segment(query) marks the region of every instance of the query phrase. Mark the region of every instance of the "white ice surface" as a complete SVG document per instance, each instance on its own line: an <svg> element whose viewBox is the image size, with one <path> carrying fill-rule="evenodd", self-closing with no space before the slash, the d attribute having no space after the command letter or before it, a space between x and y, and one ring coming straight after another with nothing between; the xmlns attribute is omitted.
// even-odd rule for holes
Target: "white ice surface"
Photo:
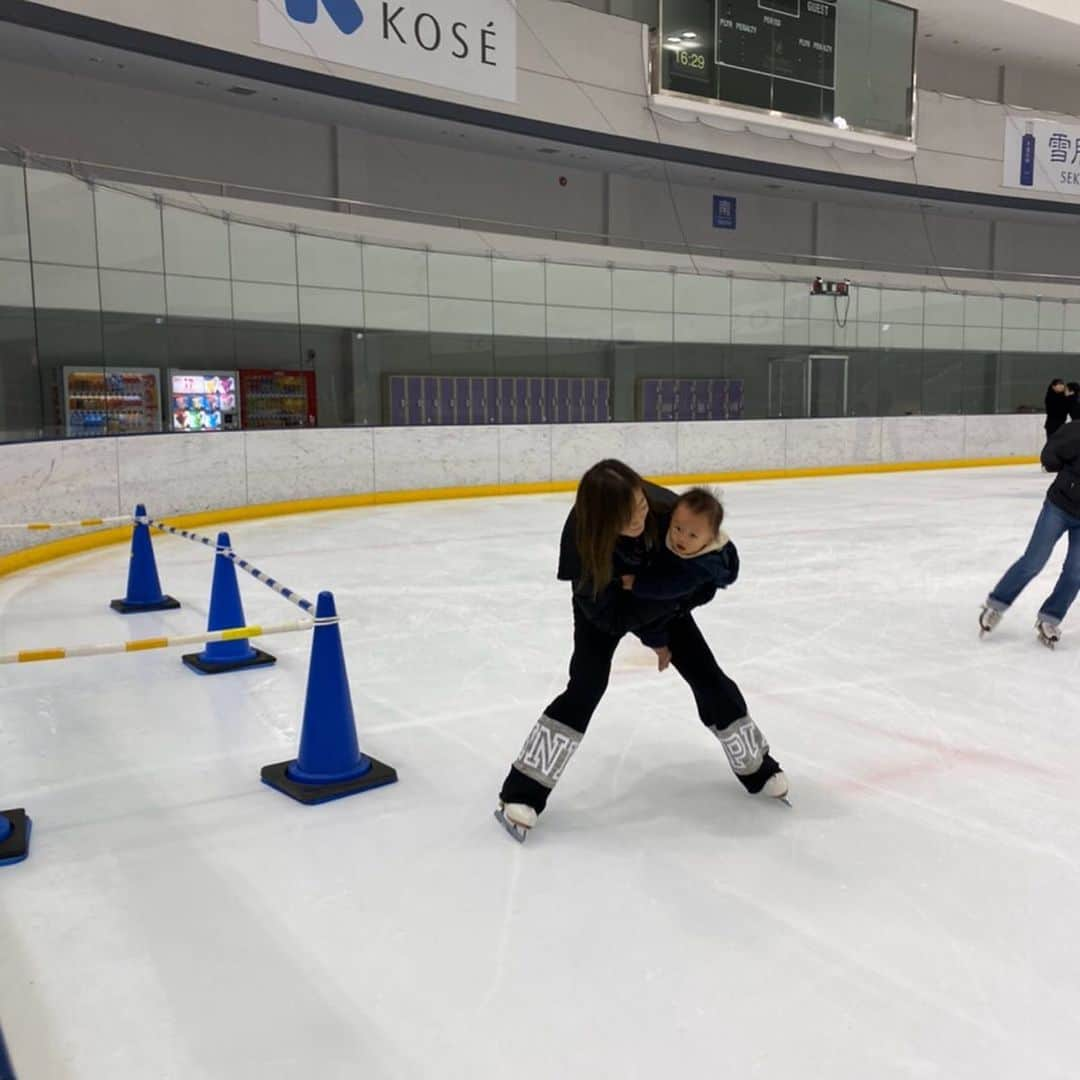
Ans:
<svg viewBox="0 0 1080 1080"><path fill-rule="evenodd" d="M259 783L260 766L295 756L310 637L266 638L277 668L214 678L196 678L173 651L0 668L0 807L25 806L35 820L30 860L0 871L0 1016L23 1080L271 1080L275 1078L662 1078L1074 1080L1080 995L1080 709L1080 624L1074 615L1056 654L1037 645L1031 625L1065 548L988 641L976 633L978 603L1025 544L1048 481L1036 468L732 484L726 491L730 530L742 551L742 580L699 614L717 656L740 685L792 782L793 810L745 795L677 675L652 670L652 654L628 640L592 728L526 846L515 845L491 818L499 783L537 714L563 686L570 639L568 588L553 579L557 540L569 495L387 507L237 525L230 532L241 554L308 596L328 587L338 599L362 747L400 770L399 784L321 807L302 807ZM155 540L164 587L185 603L181 612L121 618L106 607L123 589L127 551L97 552L0 580L0 651L201 630L210 582L210 552L180 539ZM248 621L291 619L289 604L242 575Z"/></svg>

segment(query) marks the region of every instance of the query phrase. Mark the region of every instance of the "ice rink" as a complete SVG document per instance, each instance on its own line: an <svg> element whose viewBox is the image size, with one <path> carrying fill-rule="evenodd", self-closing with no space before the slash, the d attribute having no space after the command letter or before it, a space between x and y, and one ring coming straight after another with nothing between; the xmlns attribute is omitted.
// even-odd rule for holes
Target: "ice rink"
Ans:
<svg viewBox="0 0 1080 1080"><path fill-rule="evenodd" d="M1037 644L1033 619L1064 557L1064 546L990 639L978 639L979 601L1023 549L1050 478L1029 467L731 484L724 490L729 529L742 554L741 580L697 615L722 665L739 683L791 781L793 809L747 796L730 774L719 745L698 722L687 687L632 638L620 648L610 690L533 836L516 846L491 818L498 786L535 718L564 684L571 635L568 585L554 581L557 538L572 495L391 506L238 524L229 530L237 551L307 597L329 588L337 597L362 748L399 769L399 784L320 807L303 807L259 783L260 766L295 756L311 637L299 633L260 642L280 659L275 669L198 679L172 651L0 668L0 807L25 806L35 822L30 860L0 871L0 1018L23 1080L261 1080L304 1077L430 1080L699 1077L848 1080L1075 1080L1080 987L1080 708L1080 615L1074 612L1056 653ZM128 552L119 546L0 579L0 652L203 630L213 555L179 538L154 538L161 581L183 610L124 618L107 607L123 590ZM297 613L278 596L241 574L248 622L290 620Z"/></svg>

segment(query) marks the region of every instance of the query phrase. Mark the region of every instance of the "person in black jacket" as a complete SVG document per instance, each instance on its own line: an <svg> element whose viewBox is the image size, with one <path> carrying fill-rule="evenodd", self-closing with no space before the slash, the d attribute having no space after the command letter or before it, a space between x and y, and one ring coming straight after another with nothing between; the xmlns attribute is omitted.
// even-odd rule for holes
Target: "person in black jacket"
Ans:
<svg viewBox="0 0 1080 1080"><path fill-rule="evenodd" d="M1060 625L1080 590L1080 424L1068 424L1056 432L1048 441L1040 456L1045 470L1058 474L1050 488L1026 550L995 587L985 602L979 619L982 636L992 631L1021 592L1043 569L1062 535L1068 534L1068 549L1064 565L1054 589L1040 609L1036 624L1039 640L1052 649L1061 638Z"/></svg>
<svg viewBox="0 0 1080 1080"><path fill-rule="evenodd" d="M1048 439L1059 429L1070 420L1070 400L1066 395L1067 387L1065 381L1059 378L1054 378L1051 382L1046 393L1045 404L1046 415L1045 426Z"/></svg>
<svg viewBox="0 0 1080 1080"><path fill-rule="evenodd" d="M734 773L748 792L785 799L789 785L760 730L752 719L738 686L719 668L691 613L693 608L712 599L717 587L712 581L696 583L675 597L642 596L624 587L623 576L648 576L660 551L660 537L668 532L675 494L648 482L620 461L604 460L588 470L580 482L575 503L562 532L557 578L572 582L574 645L566 690L550 703L534 726L502 785L496 817L518 841L525 839L578 746L607 687L615 649L624 634L632 633L657 652L661 669L669 662L691 686L700 719L720 741Z"/></svg>
<svg viewBox="0 0 1080 1080"><path fill-rule="evenodd" d="M1080 382L1073 381L1066 384L1066 395L1068 408L1069 418L1072 421L1080 420Z"/></svg>

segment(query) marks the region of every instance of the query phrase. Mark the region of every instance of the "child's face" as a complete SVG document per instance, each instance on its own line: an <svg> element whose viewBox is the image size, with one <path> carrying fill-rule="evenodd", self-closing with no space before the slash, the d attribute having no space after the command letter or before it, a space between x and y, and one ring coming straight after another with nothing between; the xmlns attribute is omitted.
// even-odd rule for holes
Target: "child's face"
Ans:
<svg viewBox="0 0 1080 1080"><path fill-rule="evenodd" d="M693 512L684 505L678 505L673 512L668 537L670 546L681 555L689 557L697 554L716 539L716 535L712 530L708 520L705 516Z"/></svg>

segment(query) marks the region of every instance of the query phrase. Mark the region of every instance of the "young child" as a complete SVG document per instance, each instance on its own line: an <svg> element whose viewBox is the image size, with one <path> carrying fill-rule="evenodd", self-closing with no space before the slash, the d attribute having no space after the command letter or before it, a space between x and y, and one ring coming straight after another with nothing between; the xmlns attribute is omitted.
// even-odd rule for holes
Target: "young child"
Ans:
<svg viewBox="0 0 1080 1080"><path fill-rule="evenodd" d="M621 576L622 586L636 597L645 600L675 600L697 596L704 600L706 589L726 588L737 580L740 565L737 549L723 529L724 511L720 500L707 488L695 487L680 495L674 505L663 549L648 569L638 574ZM640 637L659 654L659 670L664 671L670 662L663 622L648 626Z"/></svg>

